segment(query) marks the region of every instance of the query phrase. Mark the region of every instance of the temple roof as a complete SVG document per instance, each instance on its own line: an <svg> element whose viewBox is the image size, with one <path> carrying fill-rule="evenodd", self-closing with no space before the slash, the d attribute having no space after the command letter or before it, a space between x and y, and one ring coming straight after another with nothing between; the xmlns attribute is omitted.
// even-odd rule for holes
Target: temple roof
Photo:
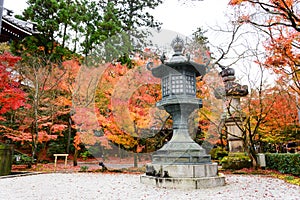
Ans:
<svg viewBox="0 0 300 200"><path fill-rule="evenodd" d="M26 37L27 36L33 35L38 33L36 29L36 24L32 22L20 20L12 16L12 11L5 9L4 10L2 18L2 24L1 29L0 42L6 42L12 40L20 40Z"/></svg>

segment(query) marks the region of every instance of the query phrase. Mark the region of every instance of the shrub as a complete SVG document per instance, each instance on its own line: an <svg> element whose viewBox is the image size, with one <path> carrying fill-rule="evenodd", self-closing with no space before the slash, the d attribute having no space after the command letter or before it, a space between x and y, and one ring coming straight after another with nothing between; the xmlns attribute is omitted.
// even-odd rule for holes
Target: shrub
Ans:
<svg viewBox="0 0 300 200"><path fill-rule="evenodd" d="M27 164L31 162L32 160L32 158L24 154L17 154L15 155L14 156L13 163L16 164Z"/></svg>
<svg viewBox="0 0 300 200"><path fill-rule="evenodd" d="M211 158L214 160L221 160L223 157L228 156L228 151L225 150L221 147L216 147L218 148L213 148L210 152Z"/></svg>
<svg viewBox="0 0 300 200"><path fill-rule="evenodd" d="M80 152L80 156L83 160L87 160L85 159L92 157L92 155L89 151L85 151L81 153Z"/></svg>
<svg viewBox="0 0 300 200"><path fill-rule="evenodd" d="M89 168L88 166L81 166L80 168L80 172L87 172Z"/></svg>
<svg viewBox="0 0 300 200"><path fill-rule="evenodd" d="M282 173L291 174L298 176L300 176L300 154L279 153L267 153L266 155L265 153L266 160L266 164L268 169L272 169L277 170Z"/></svg>
<svg viewBox="0 0 300 200"><path fill-rule="evenodd" d="M230 169L237 170L245 168L249 168L253 165L252 164L250 157L246 155L231 155L223 157L223 158L220 163L222 164L222 168L225 169Z"/></svg>

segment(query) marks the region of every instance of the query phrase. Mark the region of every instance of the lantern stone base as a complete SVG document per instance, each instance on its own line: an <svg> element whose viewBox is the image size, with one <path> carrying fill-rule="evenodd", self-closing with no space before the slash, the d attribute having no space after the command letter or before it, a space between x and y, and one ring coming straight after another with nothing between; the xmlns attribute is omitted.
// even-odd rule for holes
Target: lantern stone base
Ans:
<svg viewBox="0 0 300 200"><path fill-rule="evenodd" d="M141 176L140 179L141 183L156 186L162 188L167 188L190 189L197 189L215 187L221 186L225 185L225 176L221 174L218 176L218 167L216 163L210 164L193 164L189 165L183 164L185 165L176 164L172 165L160 164L147 164L146 169L146 174Z"/></svg>

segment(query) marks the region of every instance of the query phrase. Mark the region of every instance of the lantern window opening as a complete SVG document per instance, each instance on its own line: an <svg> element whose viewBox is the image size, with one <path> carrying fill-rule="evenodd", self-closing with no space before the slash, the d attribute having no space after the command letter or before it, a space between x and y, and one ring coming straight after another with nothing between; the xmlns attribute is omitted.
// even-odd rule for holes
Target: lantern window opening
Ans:
<svg viewBox="0 0 300 200"><path fill-rule="evenodd" d="M170 89L169 85L170 87L170 81L169 83L170 79L169 81L169 76L167 76L163 78L162 81L162 93L163 97L169 96L170 94Z"/></svg>
<svg viewBox="0 0 300 200"><path fill-rule="evenodd" d="M191 74L186 74L185 77L186 83L185 81L186 89L186 93L189 94L195 94L196 92L196 87L195 76Z"/></svg>
<svg viewBox="0 0 300 200"><path fill-rule="evenodd" d="M172 94L184 94L184 75L180 74L182 75L172 75L171 78L171 88Z"/></svg>

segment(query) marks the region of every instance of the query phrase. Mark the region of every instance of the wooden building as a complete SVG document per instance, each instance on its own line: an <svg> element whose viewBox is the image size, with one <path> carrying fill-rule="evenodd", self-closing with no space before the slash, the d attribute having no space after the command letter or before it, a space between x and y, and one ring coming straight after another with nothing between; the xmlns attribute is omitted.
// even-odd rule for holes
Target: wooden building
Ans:
<svg viewBox="0 0 300 200"><path fill-rule="evenodd" d="M27 36L33 35L38 33L36 29L36 24L32 22L26 21L21 20L14 17L13 16L13 12L9 10L4 8L3 10L2 21L0 37L0 42L9 42L13 40L21 40L25 38Z"/></svg>

